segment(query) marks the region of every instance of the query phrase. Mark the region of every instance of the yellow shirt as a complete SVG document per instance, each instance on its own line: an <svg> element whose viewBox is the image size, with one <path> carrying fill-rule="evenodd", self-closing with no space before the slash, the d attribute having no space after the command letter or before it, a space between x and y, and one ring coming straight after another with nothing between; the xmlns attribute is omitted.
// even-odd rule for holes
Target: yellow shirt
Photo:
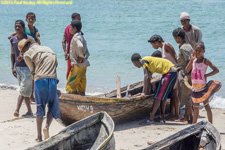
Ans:
<svg viewBox="0 0 225 150"><path fill-rule="evenodd" d="M158 73L163 75L169 72L170 68L174 66L175 66L172 62L166 59L162 58L153 57L149 56L145 56L147 57L143 57L142 60L143 66L142 66L144 70L147 66L148 71L152 74L154 73Z"/></svg>

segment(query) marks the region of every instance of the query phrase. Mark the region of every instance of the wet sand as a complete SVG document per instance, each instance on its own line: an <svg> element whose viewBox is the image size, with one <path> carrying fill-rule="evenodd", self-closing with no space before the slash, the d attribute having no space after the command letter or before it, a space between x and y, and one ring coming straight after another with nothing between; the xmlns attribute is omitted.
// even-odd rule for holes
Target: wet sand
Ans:
<svg viewBox="0 0 225 150"><path fill-rule="evenodd" d="M13 115L16 107L18 95L19 91L12 90L6 89L8 90L0 90L1 103L0 116L0 140L1 150L21 150L37 144L35 141L36 135L36 120L35 116L30 118L22 118L21 115L26 113L26 107L23 103L20 112L20 117L16 119ZM142 120L136 120L138 121L129 122L122 124L116 126L114 134L116 143L116 150L135 150L142 149L148 147L147 142L156 142L181 130L191 125L188 125L171 121L168 121L164 124L157 123L153 125L144 126L138 125ZM212 108L213 116L213 124L221 134L222 149L225 149L225 109L218 109ZM65 128L54 120L53 121L50 128L50 137L56 134ZM205 109L200 109L200 116L198 121L207 121L207 117ZM36 111L36 106L32 104L32 109L35 114ZM46 119L44 120L43 125L44 127Z"/></svg>

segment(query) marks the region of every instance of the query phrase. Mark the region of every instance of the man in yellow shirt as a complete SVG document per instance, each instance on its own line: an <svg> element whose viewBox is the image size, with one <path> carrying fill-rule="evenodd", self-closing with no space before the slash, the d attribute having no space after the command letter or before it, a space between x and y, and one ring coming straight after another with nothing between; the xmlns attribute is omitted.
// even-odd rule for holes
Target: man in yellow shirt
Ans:
<svg viewBox="0 0 225 150"><path fill-rule="evenodd" d="M159 84L157 89L154 94L154 98L155 98L152 111L150 115L149 120L145 120L142 124L150 124L154 121L154 116L160 104L161 99L163 101L162 106L163 104L163 108L162 121L165 122L164 113L165 115L165 106L167 97L172 97L173 89L175 82L176 82L177 72L176 68L175 68L173 63L166 59L148 56L141 58L140 54L136 53L132 55L131 60L134 65L138 68L143 68L144 72L144 83L143 90L141 94L142 99L146 99L146 95L150 95L151 86L150 88L152 75L154 73L158 73L162 75L161 80Z"/></svg>

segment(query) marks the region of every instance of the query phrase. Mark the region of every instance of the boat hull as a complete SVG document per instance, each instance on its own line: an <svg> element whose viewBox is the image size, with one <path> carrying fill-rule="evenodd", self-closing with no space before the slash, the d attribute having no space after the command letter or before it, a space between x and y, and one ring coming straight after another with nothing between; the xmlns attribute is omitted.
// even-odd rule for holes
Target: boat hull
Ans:
<svg viewBox="0 0 225 150"><path fill-rule="evenodd" d="M56 135L41 143L33 147L28 148L28 150L44 150L42 149L49 150L114 150L115 148L115 141L113 132L114 130L114 123L111 117L105 112L100 112L96 114L95 114L77 122L67 127L60 132Z"/></svg>

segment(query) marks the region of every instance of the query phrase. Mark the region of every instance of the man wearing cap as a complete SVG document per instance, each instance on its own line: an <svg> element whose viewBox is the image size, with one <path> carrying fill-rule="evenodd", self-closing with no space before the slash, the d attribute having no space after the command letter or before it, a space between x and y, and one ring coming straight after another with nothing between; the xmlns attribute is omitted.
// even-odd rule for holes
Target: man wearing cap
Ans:
<svg viewBox="0 0 225 150"><path fill-rule="evenodd" d="M182 28L185 32L185 39L186 43L192 44L191 45L194 50L196 43L198 43L202 42L202 34L199 28L196 26L190 24L190 15L186 12L182 12L180 15L180 19L182 26Z"/></svg>
<svg viewBox="0 0 225 150"><path fill-rule="evenodd" d="M38 133L37 138L37 142L43 141L42 140L42 136L41 132L42 128L43 117L45 114L45 108L46 104L48 104L48 108L46 124L44 130L43 128L44 135L44 139L47 139L49 136L49 127L54 117L56 119L60 118L59 102L58 98L57 89L57 75L56 71L57 63L56 54L49 48L45 46L41 46L37 43L33 43L30 39L24 39L19 42L18 47L22 54L24 54L24 59L31 72L34 82L35 99L37 107L36 119L37 125L37 131Z"/></svg>
<svg viewBox="0 0 225 150"><path fill-rule="evenodd" d="M26 114L22 115L25 117L26 116L33 115L31 108L29 99L31 95L32 91L32 78L30 74L30 71L23 59L23 57L20 53L18 49L18 42L22 40L23 39L29 39L34 41L34 40L31 36L24 34L25 26L24 22L22 20L18 20L16 21L15 22L15 27L16 35L11 38L10 37L11 53L11 61L12 73L15 78L17 78L19 84L20 90L20 95L19 95L16 109L14 113L14 116L17 117L19 116L19 111L23 101L24 100L28 110Z"/></svg>

